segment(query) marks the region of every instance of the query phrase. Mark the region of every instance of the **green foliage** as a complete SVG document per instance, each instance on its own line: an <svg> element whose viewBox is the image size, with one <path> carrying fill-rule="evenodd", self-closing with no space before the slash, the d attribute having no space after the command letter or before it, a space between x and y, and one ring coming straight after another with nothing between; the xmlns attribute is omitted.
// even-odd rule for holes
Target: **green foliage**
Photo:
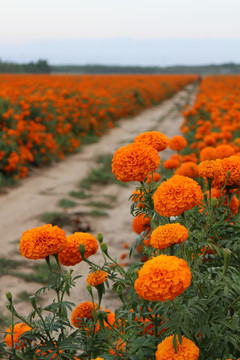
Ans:
<svg viewBox="0 0 240 360"><path fill-rule="evenodd" d="M60 199L57 205L60 207L67 208L69 208L77 206L77 203L69 199L63 198L64 199Z"/></svg>

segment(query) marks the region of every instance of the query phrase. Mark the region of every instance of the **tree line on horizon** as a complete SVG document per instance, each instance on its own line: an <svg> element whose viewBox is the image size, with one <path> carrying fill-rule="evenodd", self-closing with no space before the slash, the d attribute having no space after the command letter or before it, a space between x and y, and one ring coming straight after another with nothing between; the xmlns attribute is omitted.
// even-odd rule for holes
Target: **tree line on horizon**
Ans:
<svg viewBox="0 0 240 360"><path fill-rule="evenodd" d="M240 74L240 64L231 63L227 63L216 65L217 64L199 65L181 65L161 67L159 66L131 66L109 65L94 64L78 65L51 65L45 60L39 60L36 62L31 62L22 64L11 62L5 62L0 60L0 73L28 73L39 74L37 73L46 74L197 74L201 75L216 74Z"/></svg>

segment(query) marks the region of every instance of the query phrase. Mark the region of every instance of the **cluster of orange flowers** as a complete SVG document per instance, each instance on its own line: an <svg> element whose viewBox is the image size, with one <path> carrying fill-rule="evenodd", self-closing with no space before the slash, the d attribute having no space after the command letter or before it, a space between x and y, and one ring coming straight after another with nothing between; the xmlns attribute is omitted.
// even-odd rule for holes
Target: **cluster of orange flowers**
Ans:
<svg viewBox="0 0 240 360"><path fill-rule="evenodd" d="M46 224L26 231L22 234L19 247L21 255L27 258L36 260L37 259L44 259L50 255L58 254L58 258L60 263L66 266L72 266L82 261L83 259L79 251L79 245L83 244L85 249L84 256L87 258L96 253L98 249L98 244L95 236L88 233L77 232L66 237L65 232L57 226L53 226L50 224Z"/></svg>
<svg viewBox="0 0 240 360"><path fill-rule="evenodd" d="M105 131L114 127L117 119L136 115L139 111L163 100L178 91L187 84L195 80L196 76L188 75L110 75L87 75L83 76L47 75L12 75L0 74L0 98L4 105L0 111L0 171L4 174L17 177L25 177L30 167L50 162L55 159L62 159L66 153L74 152L80 145L81 139L89 133L101 136Z"/></svg>

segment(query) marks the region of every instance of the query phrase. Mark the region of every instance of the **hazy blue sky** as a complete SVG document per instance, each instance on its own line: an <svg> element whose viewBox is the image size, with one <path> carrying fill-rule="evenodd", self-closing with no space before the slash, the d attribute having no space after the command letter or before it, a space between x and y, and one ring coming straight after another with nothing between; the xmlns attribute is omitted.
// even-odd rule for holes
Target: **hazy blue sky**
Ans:
<svg viewBox="0 0 240 360"><path fill-rule="evenodd" d="M240 0L0 0L0 58L24 58L28 60L31 56L30 45L24 50L15 45L31 44L46 40L51 41L56 40L79 39L107 39L124 38L141 40L148 39L225 39L240 40ZM89 58L88 62L95 63L94 58ZM232 61L237 61L237 56L233 55ZM49 57L45 50L44 57ZM144 61L144 48L142 61ZM61 62L60 54L58 62ZM231 53L228 58L231 60Z"/></svg>

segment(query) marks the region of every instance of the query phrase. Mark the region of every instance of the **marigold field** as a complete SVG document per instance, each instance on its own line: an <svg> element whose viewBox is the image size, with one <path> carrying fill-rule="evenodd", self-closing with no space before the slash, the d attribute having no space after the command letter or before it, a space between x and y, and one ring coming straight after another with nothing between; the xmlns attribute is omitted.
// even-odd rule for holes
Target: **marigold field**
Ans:
<svg viewBox="0 0 240 360"><path fill-rule="evenodd" d="M194 104L184 109L184 121L181 127L182 134L170 138L158 131L149 131L139 134L132 143L117 149L112 160L112 172L118 180L128 183L134 181L136 188L130 197L130 211L133 216L133 230L136 234L136 240L129 250L130 266L124 266L112 257L100 228L96 237L89 233L77 232L67 236L63 230L50 224L27 230L21 236L19 250L27 262L45 258L49 268L49 285L38 290L29 300L33 310L26 318L17 312L11 291L6 296L11 318L4 340L0 345L1 359L23 359L122 360L240 360L240 224L239 207L240 185L240 76L216 76L204 78L199 85L199 91ZM78 304L71 303L71 288L75 286L80 274L75 274L73 266L81 261L90 270L85 280L88 293L86 300ZM118 296L117 309L105 309L102 303L106 290ZM50 290L55 292L55 300L44 307L40 305L39 295L47 297ZM175 152L166 161L161 161L162 152L169 148ZM94 255L101 251L102 261L94 261Z"/></svg>
<svg viewBox="0 0 240 360"><path fill-rule="evenodd" d="M14 178L25 177L32 166L41 166L54 160L63 159L66 154L76 151L82 142L93 141L107 130L114 127L118 119L133 116L143 109L159 103L172 95L189 83L195 80L197 76L185 75L105 75L66 76L48 75L8 75L0 74L0 174L5 178Z"/></svg>

